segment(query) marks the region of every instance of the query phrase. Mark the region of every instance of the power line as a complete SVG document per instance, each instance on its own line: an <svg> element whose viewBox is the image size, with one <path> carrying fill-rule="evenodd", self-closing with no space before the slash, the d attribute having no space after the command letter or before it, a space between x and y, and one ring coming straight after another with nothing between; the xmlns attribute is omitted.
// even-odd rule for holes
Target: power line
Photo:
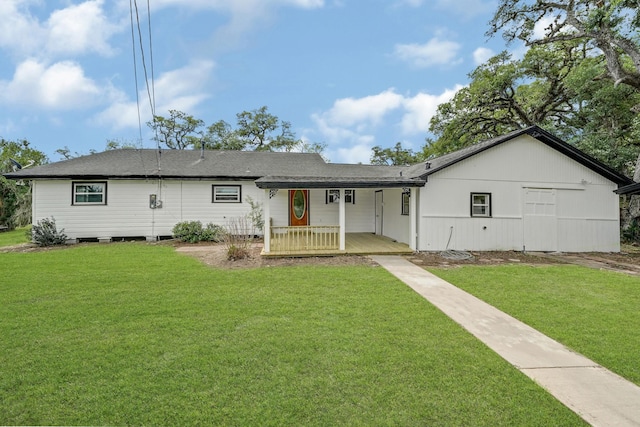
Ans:
<svg viewBox="0 0 640 427"><path fill-rule="evenodd" d="M135 38L133 18L133 0L130 0L130 17L131 27L132 47L133 65L134 71L135 89L137 110L139 129L139 138L140 144L142 141L142 126L140 109L139 92L138 84L137 67L137 63L135 45Z"/></svg>
<svg viewBox="0 0 640 427"><path fill-rule="evenodd" d="M135 8L136 14L136 19L138 34L139 43L141 54L142 63L144 74L146 88L150 106L152 115L154 117L156 116L155 111L155 103L152 96L151 91L145 58L144 48L142 40L142 33L140 24L139 13L137 2L137 0L133 0ZM149 37L151 38L151 33L149 33Z"/></svg>

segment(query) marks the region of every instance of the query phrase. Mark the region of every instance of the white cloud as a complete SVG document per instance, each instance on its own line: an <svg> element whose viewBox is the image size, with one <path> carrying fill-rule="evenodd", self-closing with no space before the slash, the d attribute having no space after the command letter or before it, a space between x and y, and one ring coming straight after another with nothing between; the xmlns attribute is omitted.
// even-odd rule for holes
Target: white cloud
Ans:
<svg viewBox="0 0 640 427"><path fill-rule="evenodd" d="M72 54L76 55L90 53L97 53L103 55L111 55L113 50L108 41L116 33L124 29L123 21L119 23L116 17L106 15L104 11L104 0L90 0L53 11L45 21L41 21L33 15L30 6L40 7L40 2L25 0L1 0L0 5L0 46L9 50L18 58L38 57L42 59L46 58L50 60Z"/></svg>
<svg viewBox="0 0 640 427"><path fill-rule="evenodd" d="M447 40L441 40L436 36L424 44L396 44L394 52L395 56L404 61L409 63L413 66L420 68L425 68L440 65L451 65L459 63L461 59L455 59L462 46L455 42Z"/></svg>
<svg viewBox="0 0 640 427"><path fill-rule="evenodd" d="M107 56L113 54L113 50L108 42L109 38L124 27L114 24L111 19L106 16L103 10L103 0L91 0L59 10L53 12L46 23L47 39L46 43L48 51L55 54L79 54L89 52L95 52Z"/></svg>
<svg viewBox="0 0 640 427"><path fill-rule="evenodd" d="M478 47L473 53L474 64L477 66L482 64L484 63L492 57L496 55L494 51L488 48L482 47Z"/></svg>
<svg viewBox="0 0 640 427"><path fill-rule="evenodd" d="M363 138L361 142L347 148L343 147L327 151L327 157L337 160L333 163L356 163L369 164L373 145L373 137Z"/></svg>
<svg viewBox="0 0 640 427"><path fill-rule="evenodd" d="M462 86L458 85L452 89L448 89L439 94L434 95L425 93L419 93L414 96L404 96L395 92L392 88L378 94L359 98L347 98L336 100L331 108L324 112L312 115L312 119L316 126L315 130L328 145L327 156L338 162L359 162L368 163L371 153L371 149L374 145L386 143L375 140L374 134L382 125L397 130L398 135L411 136L428 133L430 119L435 114L439 104L449 101Z"/></svg>
<svg viewBox="0 0 640 427"><path fill-rule="evenodd" d="M433 95L425 93L420 93L413 97L405 99L403 103L404 111L401 123L402 131L404 135L410 135L428 132L430 120L435 114L439 105L452 99L456 92L457 92L464 86L456 85L455 89L448 89L438 95Z"/></svg>
<svg viewBox="0 0 640 427"><path fill-rule="evenodd" d="M382 93L357 99L353 98L344 98L336 101L331 109L323 114L323 120L338 126L352 126L358 124L371 124L376 125L388 112L397 108L402 104L402 96L395 93L393 89L388 89Z"/></svg>
<svg viewBox="0 0 640 427"><path fill-rule="evenodd" d="M63 61L48 65L33 59L29 59L18 65L11 81L0 81L0 99L4 103L49 109L70 110L82 108L94 104L105 95L105 90L100 88L94 81L86 77L83 70L77 63L70 61Z"/></svg>
<svg viewBox="0 0 640 427"><path fill-rule="evenodd" d="M545 37L546 30L549 26L553 24L555 17L553 16L545 16L536 22L534 26L533 35L533 39L541 39Z"/></svg>
<svg viewBox="0 0 640 427"><path fill-rule="evenodd" d="M19 0L3 0L0 4L0 38L0 47L7 48L15 52L31 52L38 48L40 44L38 41L43 40L46 36L45 32L40 26L39 22L26 11L26 2Z"/></svg>
<svg viewBox="0 0 640 427"><path fill-rule="evenodd" d="M192 62L181 68L164 73L155 81L156 107L156 114L162 115L173 109L193 113L199 104L210 96L204 91L204 87L209 80L215 65L212 61L203 60ZM96 116L94 120L99 124L110 126L117 129L132 127L138 127L138 108L136 102L128 99L123 94L119 94L110 106ZM151 119L151 109L146 88L142 87L139 94L141 119L143 124Z"/></svg>

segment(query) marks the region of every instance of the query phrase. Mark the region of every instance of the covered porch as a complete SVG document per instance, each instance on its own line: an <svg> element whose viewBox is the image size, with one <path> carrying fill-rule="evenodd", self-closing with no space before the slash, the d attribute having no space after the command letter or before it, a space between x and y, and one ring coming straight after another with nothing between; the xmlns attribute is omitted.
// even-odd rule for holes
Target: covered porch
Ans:
<svg viewBox="0 0 640 427"><path fill-rule="evenodd" d="M263 256L309 256L347 254L394 254L413 253L416 249L415 245L417 209L417 188L424 185L424 180L408 178L399 173L384 177L264 177L256 181L256 185L265 191L263 215L265 219ZM391 233L385 233L383 225L383 191L393 190L397 204L392 211L399 216L401 199L406 201L401 218L386 217Z"/></svg>
<svg viewBox="0 0 640 427"><path fill-rule="evenodd" d="M321 239L317 237L319 233L314 233L313 226L308 230L299 230L306 227L277 227L281 228L291 228L295 230L290 234L281 232L271 236L269 252L262 251L261 255L267 257L273 257L294 256L298 257L315 256L350 255L369 255L376 254L381 255L404 254L410 254L414 252L407 244L396 241L388 237L369 233L345 233L345 249L341 251L339 247L338 234L330 238L327 232Z"/></svg>

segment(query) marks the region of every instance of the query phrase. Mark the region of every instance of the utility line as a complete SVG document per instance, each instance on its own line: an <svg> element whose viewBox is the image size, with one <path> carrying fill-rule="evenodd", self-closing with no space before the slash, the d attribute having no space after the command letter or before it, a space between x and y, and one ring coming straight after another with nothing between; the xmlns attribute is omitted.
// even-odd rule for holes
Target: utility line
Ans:
<svg viewBox="0 0 640 427"><path fill-rule="evenodd" d="M135 45L135 38L133 18L133 0L130 0L130 16L131 28L132 46L133 66L134 70L135 88L137 111L138 120L139 128L139 140L142 144L142 126L140 110L139 91L138 84L137 67L137 63Z"/></svg>

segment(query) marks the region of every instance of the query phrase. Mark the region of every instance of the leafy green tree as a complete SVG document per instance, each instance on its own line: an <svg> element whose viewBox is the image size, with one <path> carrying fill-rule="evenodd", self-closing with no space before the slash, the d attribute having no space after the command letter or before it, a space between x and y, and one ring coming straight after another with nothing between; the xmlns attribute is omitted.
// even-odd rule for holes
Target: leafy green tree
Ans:
<svg viewBox="0 0 640 427"><path fill-rule="evenodd" d="M118 139L108 139L106 145L105 150L128 149L135 149L139 148L139 144L134 141L130 140Z"/></svg>
<svg viewBox="0 0 640 427"><path fill-rule="evenodd" d="M250 111L246 111L237 114L237 128L236 132L238 137L245 142L244 149L259 151L291 151L300 144L291 128L290 122L280 120L277 116L270 114L267 107L264 106L258 109Z"/></svg>
<svg viewBox="0 0 640 427"><path fill-rule="evenodd" d="M24 226L31 223L31 188L29 184L21 181L17 181L9 180L0 175L0 225L6 225L12 228L18 226ZM47 163L48 159L44 153L30 146L30 143L26 140L9 141L11 140L0 139L0 173L5 173L17 170L18 166L12 161L14 161L23 168L35 166Z"/></svg>
<svg viewBox="0 0 640 427"><path fill-rule="evenodd" d="M615 85L608 79L602 77L606 70L602 56L585 58L565 79L565 83L575 94L573 100L578 108L571 121L571 135L566 135L565 139L596 158L628 176L633 176L635 163L640 153L640 139L637 138L640 122L634 106L640 105L640 92L627 85Z"/></svg>
<svg viewBox="0 0 640 427"><path fill-rule="evenodd" d="M372 154L369 162L374 165L396 165L398 166L414 164L420 161L420 156L414 153L411 149L403 148L401 142L397 142L393 148L383 148L379 146L374 146L372 149Z"/></svg>
<svg viewBox="0 0 640 427"><path fill-rule="evenodd" d="M206 148L221 150L244 150L246 144L244 140L242 140L232 126L223 120L220 120L212 124L207 128L206 134L204 134L203 139Z"/></svg>
<svg viewBox="0 0 640 427"><path fill-rule="evenodd" d="M487 35L493 35L501 32L508 41L519 39L524 41L529 45L540 45L570 40L579 40L593 45L602 51L606 66L606 73L616 86L621 84L628 85L636 91L640 91L640 47L637 34L640 27L640 8L636 0L500 0ZM640 155L636 161L634 176L634 181L640 181ZM547 25L542 36L535 31L536 25L543 22Z"/></svg>
<svg viewBox="0 0 640 427"><path fill-rule="evenodd" d="M198 146L202 139L202 134L198 129L205 125L203 121L181 111L175 110L169 110L169 117L155 116L147 124L154 132L153 140L170 149L185 149Z"/></svg>
<svg viewBox="0 0 640 427"><path fill-rule="evenodd" d="M423 153L425 157L438 156L473 144L477 142L502 135L513 130L537 124L552 129L564 129L575 112L572 90L565 84L564 80L574 67L587 56L588 51L577 43L561 43L552 45L532 47L522 60L514 60L510 54L503 52L493 57L469 74L471 83L457 93L451 101L441 104L430 123L430 131L435 135L435 139L428 139Z"/></svg>
<svg viewBox="0 0 640 427"><path fill-rule="evenodd" d="M152 122L147 123L156 133L155 140L169 148L183 149L204 147L210 149L257 151L291 151L307 149L320 150L325 148L322 144L306 143L296 138L290 122L280 120L278 117L268 112L268 108L264 106L261 108L236 114L236 128L223 120L214 122L203 131L198 130L205 125L203 121L180 111L170 110L170 118L156 116Z"/></svg>

